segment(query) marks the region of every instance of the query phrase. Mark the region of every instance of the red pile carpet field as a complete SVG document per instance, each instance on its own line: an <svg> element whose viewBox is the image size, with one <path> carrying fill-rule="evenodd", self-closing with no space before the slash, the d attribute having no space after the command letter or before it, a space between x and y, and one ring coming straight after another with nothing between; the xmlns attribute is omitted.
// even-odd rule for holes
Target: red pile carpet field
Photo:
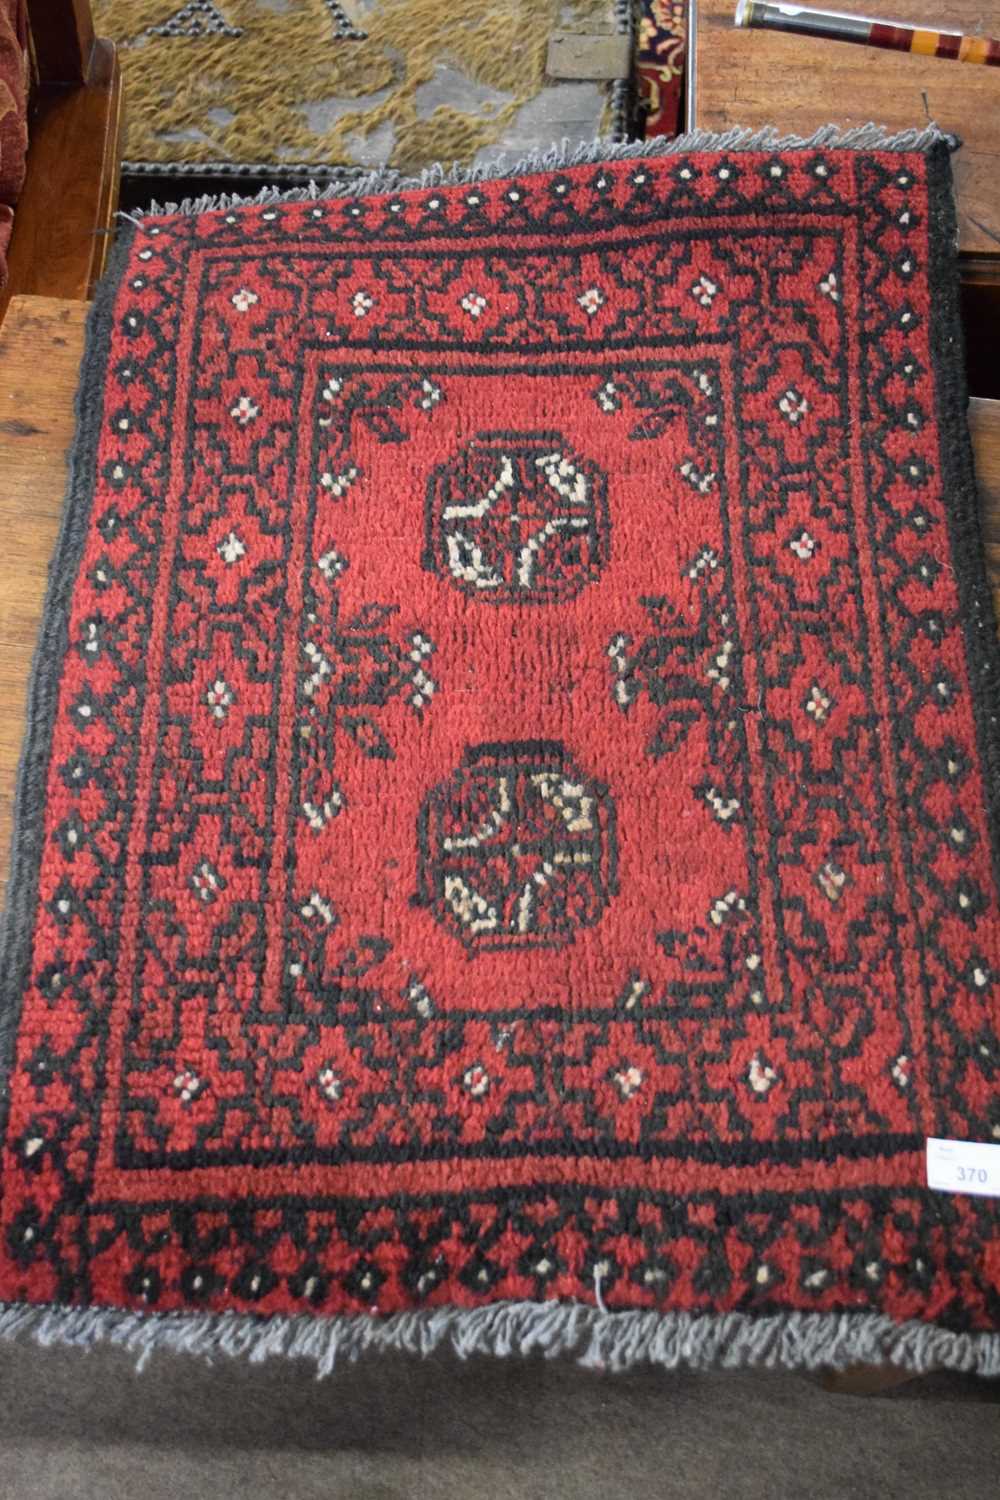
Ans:
<svg viewBox="0 0 1000 1500"><path fill-rule="evenodd" d="M466 183L145 217L125 231L91 321L72 481L35 676L1 979L5 1035L0 1296L11 1329L40 1309L78 1341L137 1327L280 1329L421 1310L431 1331L502 1305L524 1330L577 1316L624 1363L614 1327L692 1331L691 1359L727 1329L750 1360L787 1335L785 1363L834 1361L865 1347L905 1361L1000 1369L1000 1228L995 1200L926 1189L924 1138L1000 1141L997 652L978 539L958 348L947 148L910 151L816 148L651 154Z"/></svg>

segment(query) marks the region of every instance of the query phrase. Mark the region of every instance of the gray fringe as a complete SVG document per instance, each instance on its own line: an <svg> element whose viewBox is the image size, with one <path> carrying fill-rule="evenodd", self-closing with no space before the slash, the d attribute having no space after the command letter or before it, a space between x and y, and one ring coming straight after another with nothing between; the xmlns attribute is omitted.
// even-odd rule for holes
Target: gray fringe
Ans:
<svg viewBox="0 0 1000 1500"><path fill-rule="evenodd" d="M137 1370L142 1370L156 1351L196 1355L209 1362L222 1355L258 1363L275 1356L313 1361L318 1379L330 1375L339 1361L353 1362L368 1352L396 1352L423 1356L447 1346L464 1359L474 1355L555 1357L575 1355L585 1368L618 1372L646 1363L667 1369L759 1367L810 1370L890 1363L914 1374L943 1369L1000 1377L1000 1333L957 1333L915 1321L899 1323L873 1313L796 1313L758 1318L737 1312L715 1315L646 1311L609 1312L581 1303L501 1302L471 1310L451 1307L399 1313L381 1319L363 1314L329 1318L185 1313L145 1314L102 1308L79 1309L8 1304L0 1306L0 1341L28 1338L41 1346L118 1347L135 1356Z"/></svg>
<svg viewBox="0 0 1000 1500"><path fill-rule="evenodd" d="M746 152L825 149L836 150L925 152L942 142L954 151L961 142L932 123L894 132L872 123L844 129L832 124L821 127L809 136L784 135L775 127L732 127L722 132L695 130L676 137L614 144L604 140L574 146L566 142L507 164L503 158L482 166L447 168L437 164L410 178L392 169L362 173L351 171L340 178L321 184L314 181L298 188L265 187L251 196L225 193L186 198L177 203L153 203L145 210L132 210L127 217L137 220L148 216L201 213L247 205L331 199L471 183L572 167L589 163L676 155L691 152Z"/></svg>

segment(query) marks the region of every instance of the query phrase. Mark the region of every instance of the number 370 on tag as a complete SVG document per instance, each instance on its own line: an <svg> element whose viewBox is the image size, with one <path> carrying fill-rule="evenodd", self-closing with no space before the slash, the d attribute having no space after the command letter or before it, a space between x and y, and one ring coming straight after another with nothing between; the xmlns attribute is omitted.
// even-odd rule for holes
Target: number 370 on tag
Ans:
<svg viewBox="0 0 1000 1500"><path fill-rule="evenodd" d="M930 1188L938 1191L973 1194L1000 1198L1000 1144L928 1138L926 1144L927 1181Z"/></svg>

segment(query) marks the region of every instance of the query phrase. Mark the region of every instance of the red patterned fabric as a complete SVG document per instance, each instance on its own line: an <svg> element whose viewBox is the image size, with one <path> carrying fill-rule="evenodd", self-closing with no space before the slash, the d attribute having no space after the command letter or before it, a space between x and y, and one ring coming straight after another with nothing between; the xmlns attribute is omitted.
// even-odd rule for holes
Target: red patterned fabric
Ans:
<svg viewBox="0 0 1000 1500"><path fill-rule="evenodd" d="M683 129L682 104L687 28L687 0L642 0L636 51L636 71L643 122L643 132L646 137L677 135Z"/></svg>
<svg viewBox="0 0 1000 1500"><path fill-rule="evenodd" d="M872 1314L984 1338L999 1325L1000 1252L995 1203L926 1190L924 1137L998 1139L1000 936L995 855L997 659L977 537L957 356L947 157L943 145L926 154L817 151L647 157L461 186L147 219L126 232L93 322L70 507L45 628L23 781L3 996L13 1031L3 1155L0 1292L12 1304L327 1315L560 1300L670 1314Z"/></svg>

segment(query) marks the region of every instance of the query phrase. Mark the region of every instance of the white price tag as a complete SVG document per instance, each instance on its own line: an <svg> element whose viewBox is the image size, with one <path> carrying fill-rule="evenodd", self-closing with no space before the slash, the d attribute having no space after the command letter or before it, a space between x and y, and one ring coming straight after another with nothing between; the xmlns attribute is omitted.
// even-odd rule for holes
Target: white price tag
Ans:
<svg viewBox="0 0 1000 1500"><path fill-rule="evenodd" d="M928 1138L926 1144L927 1184L932 1190L1000 1197L1000 1144Z"/></svg>

